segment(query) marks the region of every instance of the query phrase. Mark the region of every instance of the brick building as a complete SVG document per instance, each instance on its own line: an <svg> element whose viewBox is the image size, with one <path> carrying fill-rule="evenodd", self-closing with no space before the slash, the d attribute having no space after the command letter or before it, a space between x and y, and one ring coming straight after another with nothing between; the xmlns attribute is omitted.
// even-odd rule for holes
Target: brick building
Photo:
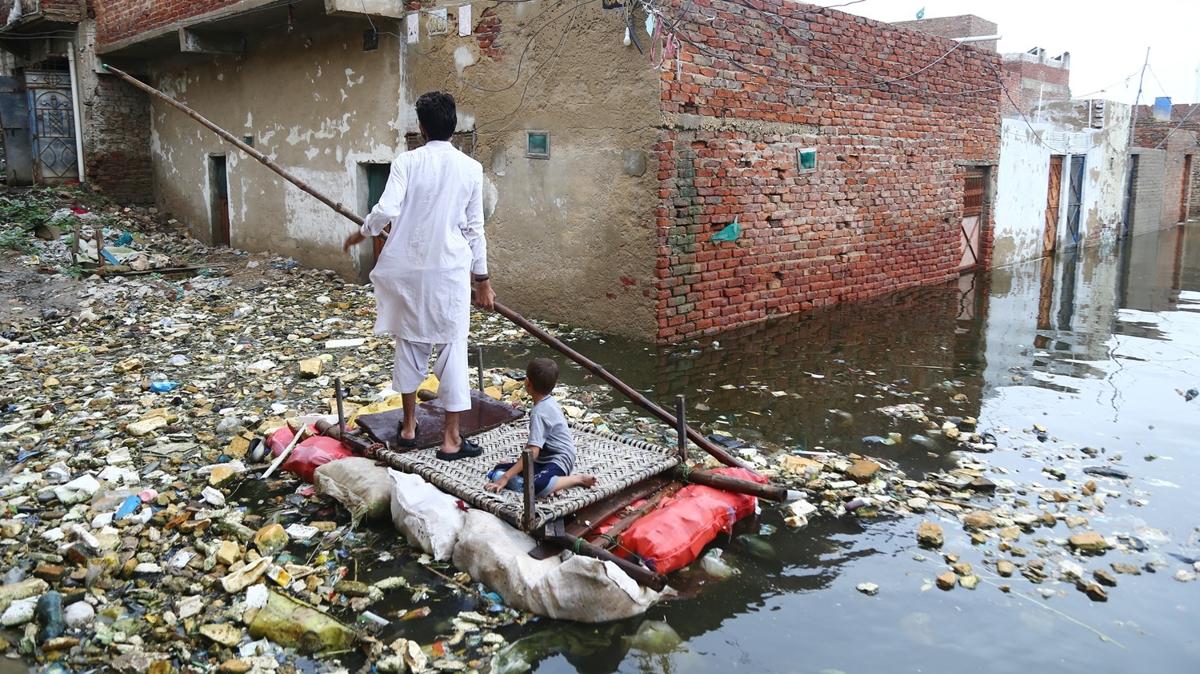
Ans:
<svg viewBox="0 0 1200 674"><path fill-rule="evenodd" d="M1011 102L1007 96L1002 100L1002 115L1007 116L1018 116L1022 113L1034 121L1041 121L1041 111L1048 106L1070 100L1070 53L1066 52L1054 57L1048 56L1046 50L1040 47L1035 47L1026 52L1003 54L1003 65L1006 86L1012 98Z"/></svg>
<svg viewBox="0 0 1200 674"><path fill-rule="evenodd" d="M781 315L946 279L990 261L993 171L998 159L1001 58L987 49L814 6L776 0L754 3L702 0L651 5L653 16L568 2L475 5L357 0L166 0L94 0L95 49L105 61L126 69L189 104L342 202L364 211L374 202L393 155L419 142L411 101L425 89L449 89L459 101L460 127L455 143L484 163L493 277L503 300L530 315L658 341L677 341ZM296 256L303 262L362 276L373 262L370 250L348 259L338 247L350 224L162 103L135 98L124 111L131 133L145 120L144 143L121 141L129 153L148 152L155 200L208 241ZM740 235L712 239L736 221ZM632 46L620 42L627 26Z"/></svg>
<svg viewBox="0 0 1200 674"><path fill-rule="evenodd" d="M1130 198L1133 208L1141 214L1139 221L1153 223L1157 227L1168 227L1189 219L1200 217L1200 105L1180 104L1172 106L1169 119L1156 119L1150 106L1139 106L1131 151L1135 159Z"/></svg>
<svg viewBox="0 0 1200 674"><path fill-rule="evenodd" d="M0 0L0 16L8 21L0 30L0 46L9 57L0 75L0 94L8 168L8 184L57 183L84 180L119 200L144 203L153 199L149 137L149 106L146 98L128 85L108 77L101 77L95 55L94 0Z"/></svg>
<svg viewBox="0 0 1200 674"><path fill-rule="evenodd" d="M697 0L698 10L684 15L680 31L699 46L683 50L680 67L662 73L661 91L664 126L656 147L662 202L658 209L658 338L673 340L773 316L867 297L898 288L951 279L964 264L986 263L990 229L990 169L998 156L998 57L982 49L939 38L842 13L783 2L765 2L762 11L728 0ZM968 207L968 183L977 184L982 232L964 246L964 209ZM744 229L743 239L733 244L711 243L711 235L736 217ZM812 167L796 159L808 148L816 151Z"/></svg>
<svg viewBox="0 0 1200 674"><path fill-rule="evenodd" d="M975 38L993 36L998 34L998 24L975 15L968 14L945 17L932 17L909 21L893 22L894 26L918 31L951 39ZM971 42L981 49L994 52L997 50L997 40L982 40Z"/></svg>

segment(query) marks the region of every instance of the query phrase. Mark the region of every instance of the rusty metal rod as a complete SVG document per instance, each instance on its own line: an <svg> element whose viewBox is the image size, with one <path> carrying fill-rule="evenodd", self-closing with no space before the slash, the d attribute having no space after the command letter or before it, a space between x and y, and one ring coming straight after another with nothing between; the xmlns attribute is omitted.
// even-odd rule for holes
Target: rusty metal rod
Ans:
<svg viewBox="0 0 1200 674"><path fill-rule="evenodd" d="M364 221L362 217L322 194L302 180L274 162L262 153L185 105L111 65L104 64L103 68L137 88L179 110L284 178L303 191L314 197L351 221L361 226ZM629 386L600 366L509 308L498 302L494 306L494 310L544 343L558 351L606 382L631 401L645 409L668 426L676 426L678 419L666 410ZM732 467L751 468L745 463L714 444L694 429L687 427L687 437L698 446L724 464Z"/></svg>

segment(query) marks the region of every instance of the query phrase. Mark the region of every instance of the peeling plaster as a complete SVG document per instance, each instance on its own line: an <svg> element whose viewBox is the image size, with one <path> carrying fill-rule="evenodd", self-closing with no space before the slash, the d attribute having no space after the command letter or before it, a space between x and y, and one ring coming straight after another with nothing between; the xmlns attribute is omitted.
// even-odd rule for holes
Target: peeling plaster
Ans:
<svg viewBox="0 0 1200 674"><path fill-rule="evenodd" d="M1130 111L1129 106L1108 102L1103 130L1078 130L1066 125L1074 117L1064 116L1054 123L1036 123L1037 134L1021 119L1002 119L1000 160L998 169L995 211L993 265L1000 266L1041 257L1043 253L1050 159L1052 154L1064 155L1057 227L1059 247L1074 245L1067 224L1069 198L1071 155L1083 155L1085 159L1079 231L1080 245L1114 240L1123 217L1124 179Z"/></svg>
<svg viewBox="0 0 1200 674"><path fill-rule="evenodd" d="M459 75L462 76L466 68L476 63L476 56L468 46L464 45L459 45L454 52L454 56L455 66Z"/></svg>

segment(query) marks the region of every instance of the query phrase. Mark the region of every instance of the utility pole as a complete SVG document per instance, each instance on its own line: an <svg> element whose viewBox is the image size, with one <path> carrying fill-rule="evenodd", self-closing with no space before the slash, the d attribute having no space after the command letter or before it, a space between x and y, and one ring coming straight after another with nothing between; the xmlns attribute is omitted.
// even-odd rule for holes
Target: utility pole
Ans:
<svg viewBox="0 0 1200 674"><path fill-rule="evenodd" d="M1140 72L1138 88L1133 106L1126 150L1126 162L1123 174L1123 185L1125 189L1123 213L1124 212L1122 238L1130 235L1132 215L1129 208L1133 191L1133 187L1130 183L1132 176L1132 155L1131 151L1134 142L1141 94L1143 89L1144 76L1149 62L1150 47L1147 46L1144 62Z"/></svg>

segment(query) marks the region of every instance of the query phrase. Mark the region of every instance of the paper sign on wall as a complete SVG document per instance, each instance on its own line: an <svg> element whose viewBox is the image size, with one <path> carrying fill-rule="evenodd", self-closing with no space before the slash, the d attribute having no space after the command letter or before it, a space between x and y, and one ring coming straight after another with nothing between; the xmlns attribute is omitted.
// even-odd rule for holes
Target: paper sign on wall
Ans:
<svg viewBox="0 0 1200 674"><path fill-rule="evenodd" d="M441 7L429 11L426 21L426 29L429 36L445 35L449 33L450 28L448 20L448 11L446 7Z"/></svg>
<svg viewBox="0 0 1200 674"><path fill-rule="evenodd" d="M420 16L420 12L409 12L406 19L407 35L407 42L411 44L419 42Z"/></svg>
<svg viewBox="0 0 1200 674"><path fill-rule="evenodd" d="M458 32L459 36L469 36L472 32L472 6L469 4L463 4L458 9Z"/></svg>

